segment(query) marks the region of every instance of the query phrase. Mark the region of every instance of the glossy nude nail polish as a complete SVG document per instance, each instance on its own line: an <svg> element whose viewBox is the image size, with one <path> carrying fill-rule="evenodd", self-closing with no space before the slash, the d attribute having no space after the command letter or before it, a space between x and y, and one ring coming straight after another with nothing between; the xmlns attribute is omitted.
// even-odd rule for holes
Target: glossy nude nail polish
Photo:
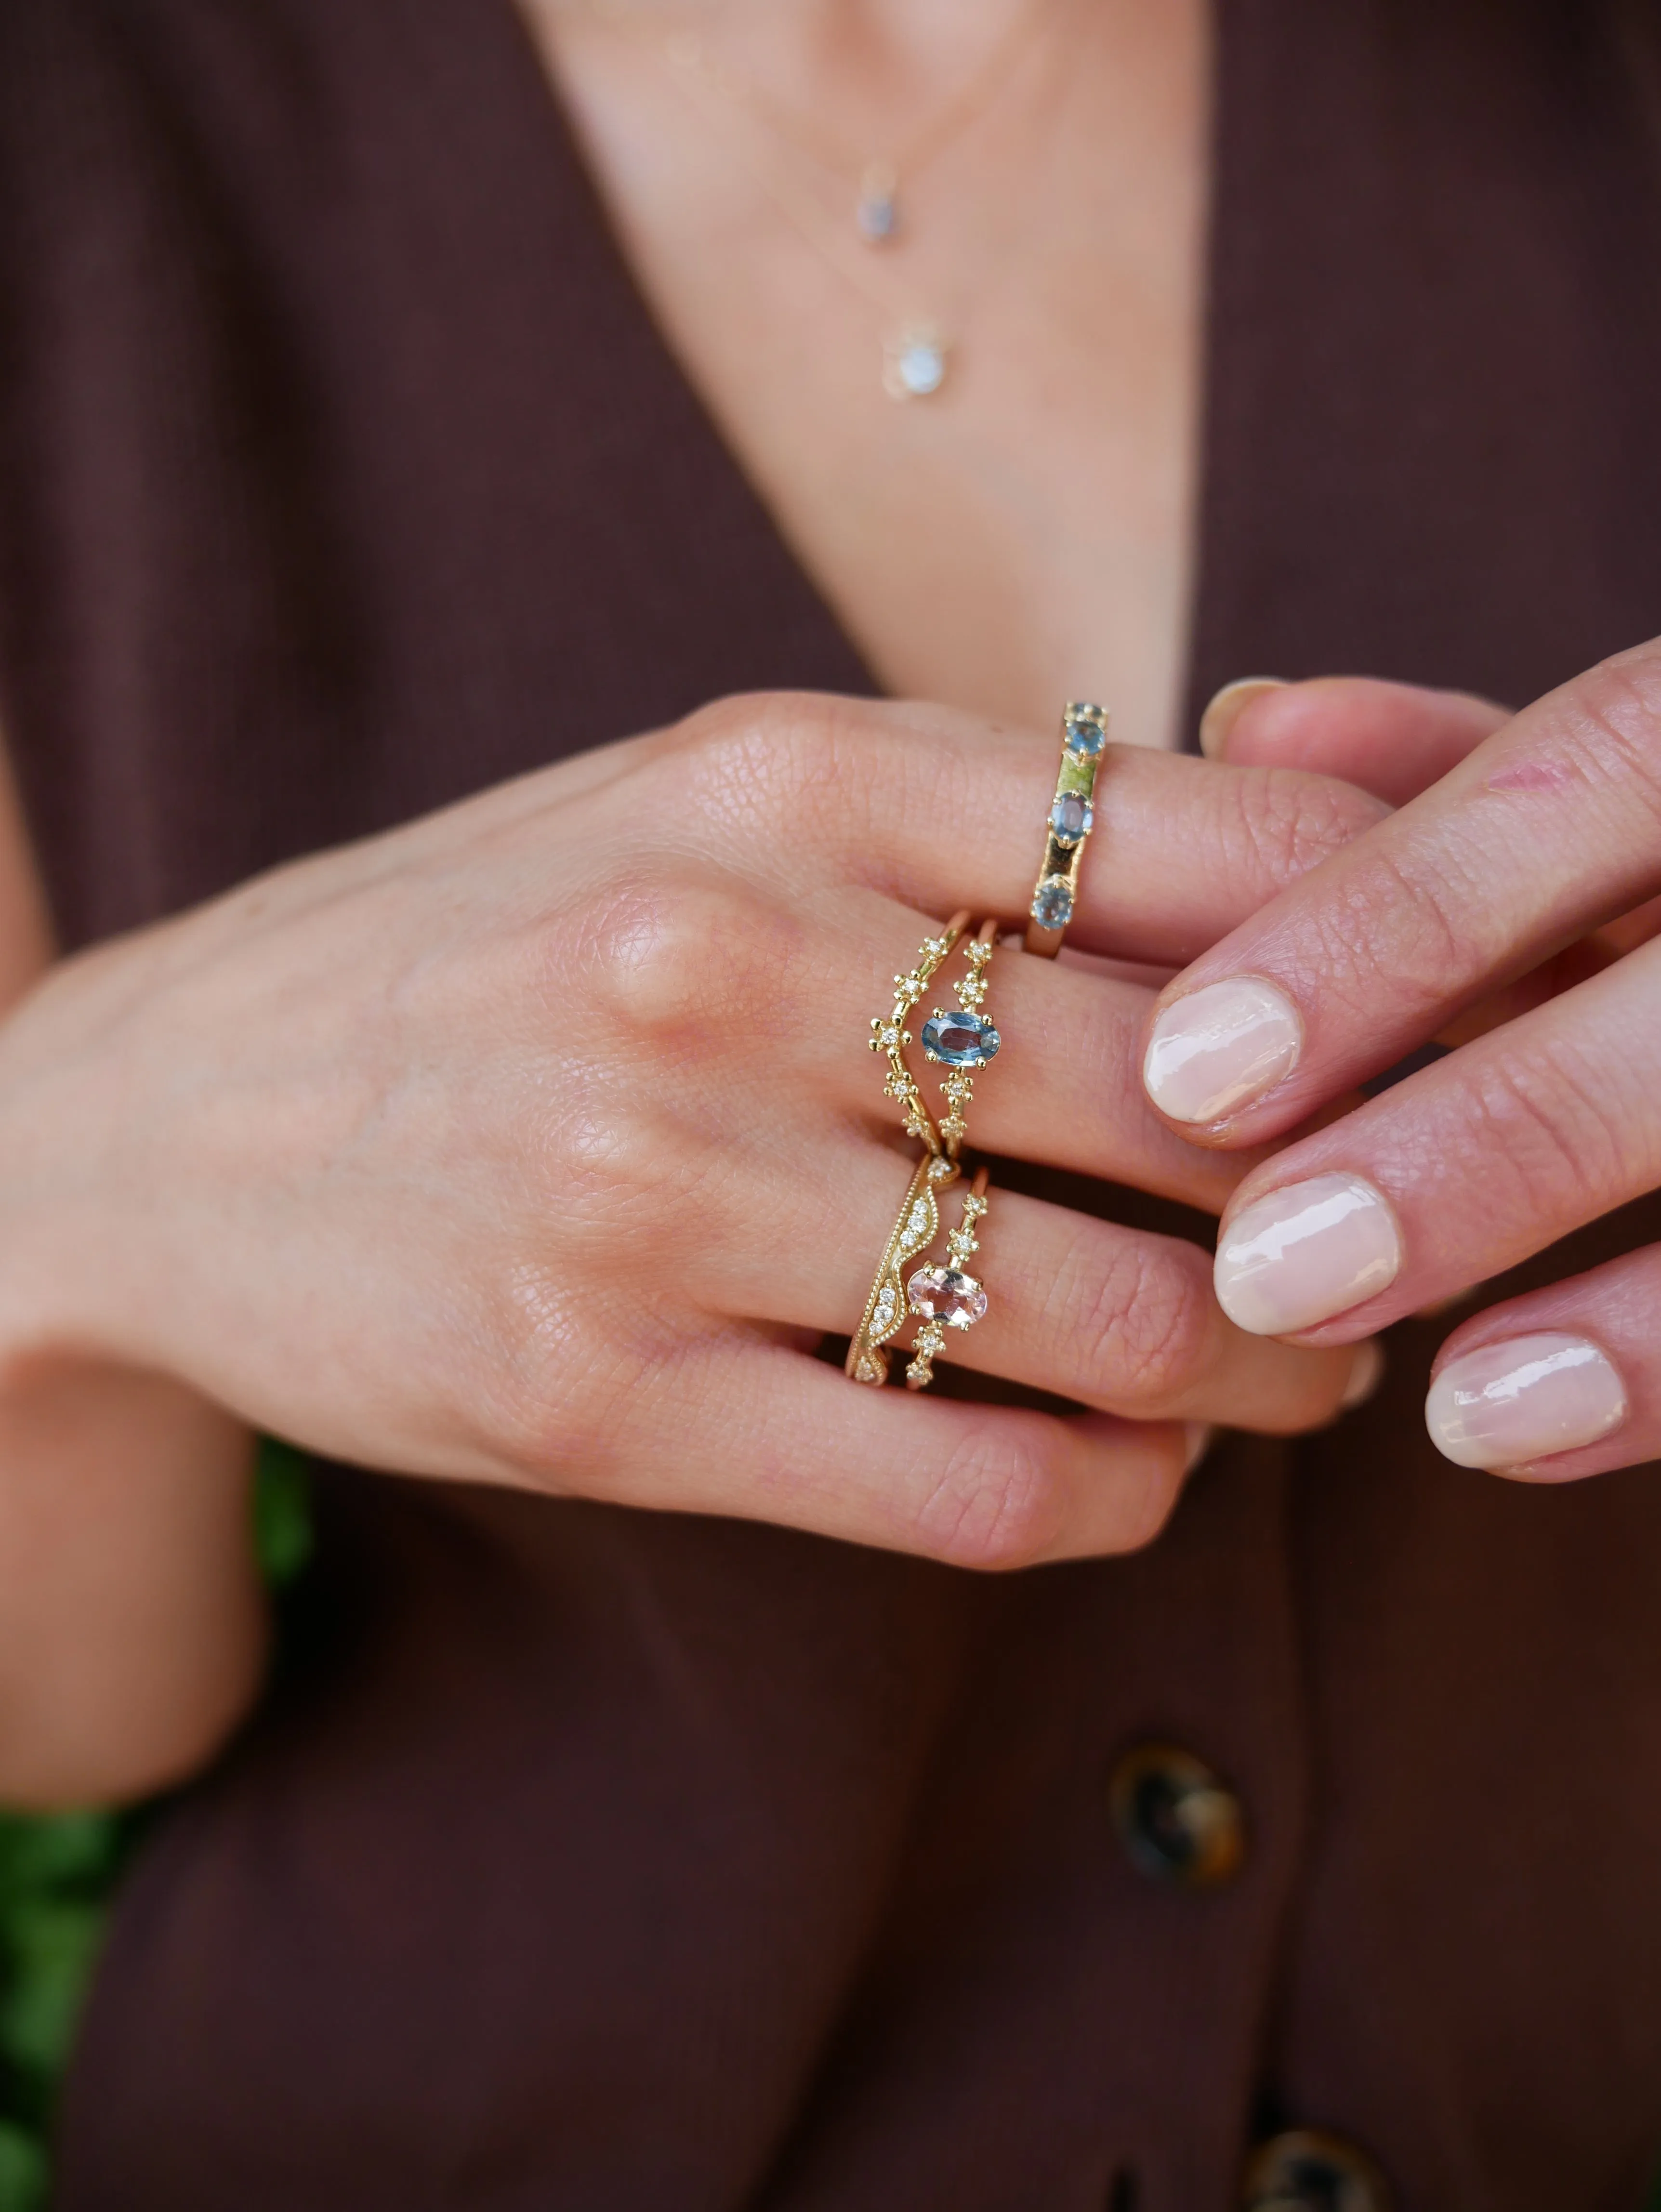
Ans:
<svg viewBox="0 0 1661 2212"><path fill-rule="evenodd" d="M1434 1378L1427 1397L1426 1416L1430 1436L1442 1454L1457 1465L1482 1469L1517 1467L1595 1442L1617 1427L1626 1418L1628 1405L1621 1377L1606 1354L1588 1339L1568 1334L1540 1333L1485 1346L1449 1362Z"/></svg>
<svg viewBox="0 0 1661 2212"><path fill-rule="evenodd" d="M1213 1275L1219 1303L1236 1325L1256 1334L1293 1334L1346 1311L1386 1289L1400 1270L1402 1255L1400 1234L1389 1204L1377 1188L1360 1176L1335 1172L1284 1188L1247 1206L1222 1231Z"/></svg>
<svg viewBox="0 0 1661 2212"><path fill-rule="evenodd" d="M1196 1125L1214 1123L1260 1097L1284 1078L1296 1063L1302 1046L1302 1024L1295 1006L1277 987L1262 978L1236 975L1189 993L1163 1010L1154 1024L1145 1056L1143 1073L1146 1093L1159 1109L1173 1120Z"/></svg>

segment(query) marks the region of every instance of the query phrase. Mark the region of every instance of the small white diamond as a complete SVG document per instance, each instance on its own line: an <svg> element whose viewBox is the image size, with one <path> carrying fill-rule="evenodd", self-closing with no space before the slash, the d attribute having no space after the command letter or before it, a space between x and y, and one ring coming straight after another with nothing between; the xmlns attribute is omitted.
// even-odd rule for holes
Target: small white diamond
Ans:
<svg viewBox="0 0 1661 2212"><path fill-rule="evenodd" d="M887 342L885 350L884 385L891 398L905 399L929 397L940 390L946 379L947 354L945 342L934 332L919 328L904 332Z"/></svg>

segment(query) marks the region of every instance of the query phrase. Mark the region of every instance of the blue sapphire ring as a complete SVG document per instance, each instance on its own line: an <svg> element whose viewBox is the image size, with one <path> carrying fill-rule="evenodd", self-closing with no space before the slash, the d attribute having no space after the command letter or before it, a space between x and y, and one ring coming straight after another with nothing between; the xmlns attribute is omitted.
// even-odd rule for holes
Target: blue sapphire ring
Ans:
<svg viewBox="0 0 1661 2212"><path fill-rule="evenodd" d="M945 1155L955 1162L961 1150L975 1072L987 1065L998 1053L1002 1040L992 1019L981 1011L987 990L986 972L995 951L998 923L989 918L964 947L966 972L956 987L957 1008L935 1007L921 1025L921 1041L926 1059L944 1069L940 1085L947 1109L937 1125Z"/></svg>
<svg viewBox="0 0 1661 2212"><path fill-rule="evenodd" d="M1069 702L1063 711L1062 757L1047 829L1043 861L1032 897L1024 949L1050 958L1058 952L1074 910L1083 850L1094 823L1093 797L1098 770L1105 751L1109 716L1105 708L1083 702Z"/></svg>

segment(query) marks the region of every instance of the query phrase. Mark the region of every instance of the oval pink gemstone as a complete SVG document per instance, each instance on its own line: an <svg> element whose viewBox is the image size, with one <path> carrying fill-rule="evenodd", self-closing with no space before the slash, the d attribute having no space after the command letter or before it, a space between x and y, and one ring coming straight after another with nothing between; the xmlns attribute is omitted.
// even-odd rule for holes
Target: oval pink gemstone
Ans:
<svg viewBox="0 0 1661 2212"><path fill-rule="evenodd" d="M954 1268L931 1265L917 1271L908 1281L908 1297L912 1311L958 1329L967 1328L984 1316L988 1304L987 1295L977 1279Z"/></svg>

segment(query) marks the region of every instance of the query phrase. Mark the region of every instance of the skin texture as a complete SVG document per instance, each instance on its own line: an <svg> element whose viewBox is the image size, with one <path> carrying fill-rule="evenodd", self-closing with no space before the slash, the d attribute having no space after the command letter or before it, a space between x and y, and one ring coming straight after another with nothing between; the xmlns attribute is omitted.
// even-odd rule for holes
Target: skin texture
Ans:
<svg viewBox="0 0 1661 2212"><path fill-rule="evenodd" d="M649 1507L748 1515L985 1569L1136 1547L1153 1534L1178 1492L1195 1422L1290 1431L1331 1419L1355 1372L1355 1355L1259 1343L1222 1320L1200 1250L1002 1193L982 1232L994 1310L952 1354L1081 1401L1075 1419L855 1389L807 1349L857 1311L909 1171L878 1063L858 1046L928 928L958 901L1018 918L1030 890L1031 854L1006 825L1043 819L1054 773L1050 744L947 711L797 697L740 700L507 787L393 834L286 868L198 911L59 965L0 1029L0 1392L15 1447L0 1498L9 1602L0 1620L7 1790L39 1802L143 1784L185 1769L222 1734L257 1680L260 1627L240 1525L240 1422L365 1465ZM1074 955L1051 964L1001 951L988 1000L1011 1045L979 1080L971 1134L986 1146L1220 1207L1244 1164L1186 1146L1139 1102L1134 1055L1153 993L1087 955L1112 952L1169 969L1379 817L1378 805L1348 787L1283 771L1240 771L1128 749L1104 765L1103 825L1119 864L1086 875ZM948 805L964 828L950 846L929 833ZM72 1486L101 1447L113 1457L91 1489Z"/></svg>
<svg viewBox="0 0 1661 2212"><path fill-rule="evenodd" d="M1300 757L1324 714L1373 720L1384 750L1396 717L1419 758L1446 767L1441 780L1225 939L1167 988L1159 1020L1168 1027L1189 993L1235 975L1267 980L1297 1009L1304 1041L1294 1064L1189 1140L1229 1150L1279 1138L1433 1036L1456 1046L1450 1055L1290 1146L1247 1177L1226 1210L1221 1244L1246 1242L1267 1199L1285 1213L1299 1203L1284 1194L1317 1178L1349 1177L1377 1194L1395 1227L1395 1262L1358 1303L1343 1289L1344 1273L1307 1238L1285 1279L1307 1343L1347 1342L1476 1285L1661 1183L1661 945L1655 942L1661 886L1661 647L1650 643L1615 657L1469 742L1482 720L1468 700L1373 687L1362 702L1305 686L1246 699L1223 747L1229 762ZM1661 1256L1652 1248L1485 1312L1457 1328L1441 1352L1432 1398L1432 1432L1476 1462L1536 1480L1567 1480L1652 1458L1661 1449ZM1468 1419L1448 1404L1454 1370L1489 1395ZM1525 1341L1544 1334L1572 1350L1546 1361ZM1256 1325L1275 1326L1272 1300Z"/></svg>
<svg viewBox="0 0 1661 2212"><path fill-rule="evenodd" d="M1205 213L1208 11L1198 0L625 0L607 7L526 0L524 11L561 89L635 272L682 364L808 569L888 690L1048 729L1064 696L1109 697L1117 739L1168 746L1176 741L1191 580ZM993 100L901 190L902 229L875 253L854 235L854 176L824 175L791 137L881 150L905 143L995 46L1021 7L1031 22ZM962 337L946 388L928 401L897 404L879 386L885 313L782 215L758 181L757 168L813 201L855 276L922 307ZM701 104L666 61L653 27L697 25L718 63L800 127L759 127L742 106Z"/></svg>
<svg viewBox="0 0 1661 2212"><path fill-rule="evenodd" d="M1347 1369L1252 1352L1220 1325L1190 1253L1157 1254L1010 1199L985 1232L1001 1313L956 1349L1157 1421L1133 1430L1107 1410L1068 1426L861 1396L797 1348L856 1311L904 1177L862 1036L927 927L974 896L1018 921L1029 890L1061 697L1110 690L1119 736L1156 745L1174 737L1189 584L1205 173L1205 12L1196 0L1059 0L983 118L917 180L885 267L962 329L950 386L923 408L899 408L879 389L879 317L779 218L734 137L688 106L648 42L532 0L525 13L630 262L673 349L804 563L889 687L1046 732L1021 744L1043 792L993 794L940 773L961 726L902 715L904 745L827 780L823 708L718 708L696 729L600 755L432 824L298 868L58 971L0 1031L0 1199L11 1242L0 1260L0 1799L52 1803L131 1793L176 1778L212 1752L257 1688L265 1631L245 1531L248 1422L378 1465L557 1489L578 1479L639 1503L756 1512L990 1565L1140 1540L1170 1502L1192 1419L1321 1419ZM886 142L952 90L1009 22L1008 0L686 3L729 66L855 143ZM1135 1101L1136 1000L1066 963L1042 987L1001 955L991 1000L1012 1038L1037 1024L1050 1036L1050 1133L1076 1162L1220 1203L1238 1169L1194 1160ZM1092 924L1097 943L1169 969L1360 822L1353 799L1273 779L1212 819L1210 859L1238 842L1243 872L1175 890L1123 874ZM20 993L51 959L26 838L0 793L0 991ZM768 764L770 745L803 766L823 846L804 879L782 890L764 865L802 827ZM678 775L689 826L672 851L621 853L610 811L649 754L639 802L660 823ZM1015 1045L978 1088L975 1138L1035 1149L1012 1123ZM942 823L996 839L996 858L913 883L906 859L940 852ZM1123 780L1119 820L1139 853L1159 793Z"/></svg>

